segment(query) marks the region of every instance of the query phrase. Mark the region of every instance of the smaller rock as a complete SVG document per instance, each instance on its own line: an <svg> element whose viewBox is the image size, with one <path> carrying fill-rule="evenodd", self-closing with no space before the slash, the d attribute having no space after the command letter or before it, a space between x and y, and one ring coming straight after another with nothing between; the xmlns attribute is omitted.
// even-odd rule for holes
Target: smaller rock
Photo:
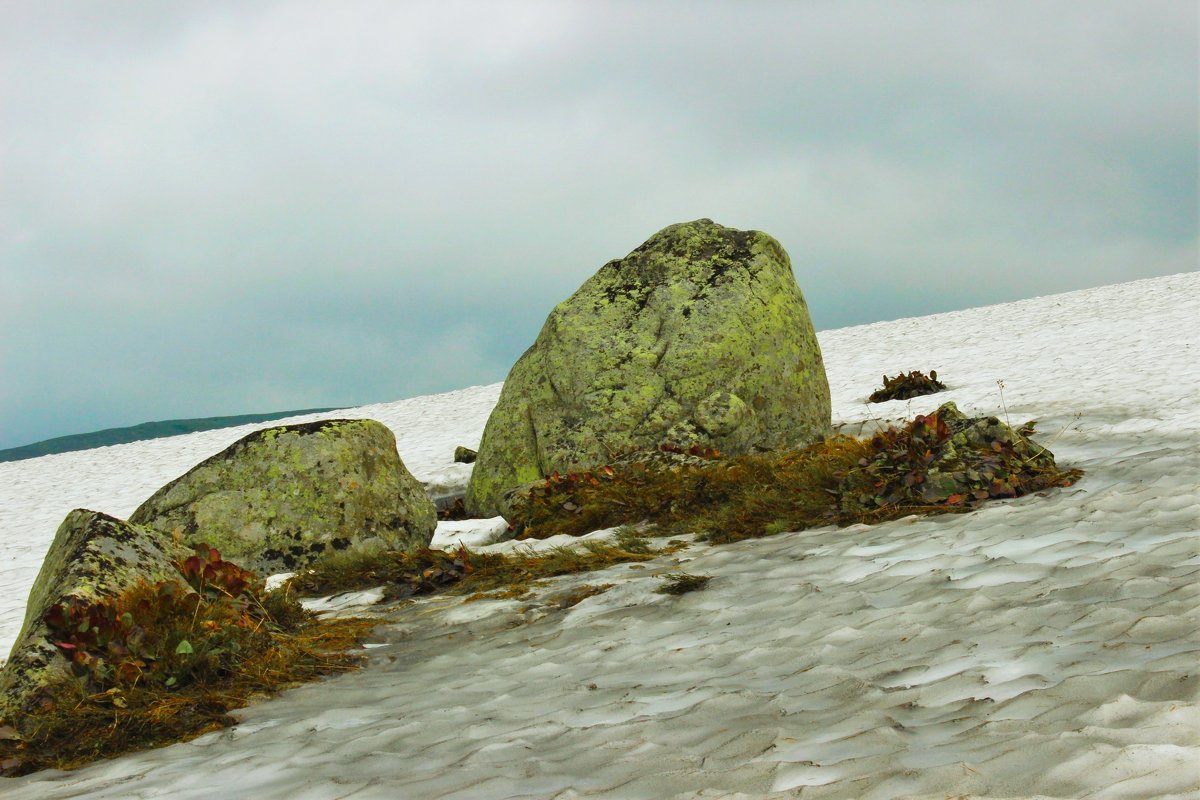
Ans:
<svg viewBox="0 0 1200 800"><path fill-rule="evenodd" d="M467 464L474 463L477 457L477 452L464 446L459 446L455 448L454 458L454 462Z"/></svg>
<svg viewBox="0 0 1200 800"><path fill-rule="evenodd" d="M136 510L130 519L192 544L204 542L218 549L224 557L262 575L296 570L332 551L378 549L401 550L428 545L436 524L436 510L424 487L407 471L397 452L394 434L385 426L373 420L328 420L270 428L252 433L163 487Z"/></svg>

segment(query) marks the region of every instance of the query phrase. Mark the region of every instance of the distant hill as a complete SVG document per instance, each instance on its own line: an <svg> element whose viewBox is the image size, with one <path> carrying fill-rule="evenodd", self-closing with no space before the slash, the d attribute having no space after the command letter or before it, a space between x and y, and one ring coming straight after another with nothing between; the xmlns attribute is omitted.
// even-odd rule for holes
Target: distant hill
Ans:
<svg viewBox="0 0 1200 800"><path fill-rule="evenodd" d="M305 414L320 413L337 410L333 407L268 413L148 422L128 427L107 429L96 432L63 436L0 451L0 462L14 461L46 455L84 450L105 446L166 437L195 432L267 421Z"/></svg>

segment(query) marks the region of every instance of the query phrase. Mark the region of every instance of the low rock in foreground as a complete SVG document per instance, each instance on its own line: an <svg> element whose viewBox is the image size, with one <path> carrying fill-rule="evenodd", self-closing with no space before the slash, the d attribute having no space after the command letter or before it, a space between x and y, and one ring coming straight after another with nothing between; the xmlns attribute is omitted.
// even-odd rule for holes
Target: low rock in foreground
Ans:
<svg viewBox="0 0 1200 800"><path fill-rule="evenodd" d="M140 581L155 583L180 576L173 562L187 552L156 532L92 511L78 508L69 514L59 528L32 589L22 630L0 675L0 719L28 710L46 686L70 674L69 663L55 644L45 620L47 612L54 606L66 603L86 603L114 596Z"/></svg>

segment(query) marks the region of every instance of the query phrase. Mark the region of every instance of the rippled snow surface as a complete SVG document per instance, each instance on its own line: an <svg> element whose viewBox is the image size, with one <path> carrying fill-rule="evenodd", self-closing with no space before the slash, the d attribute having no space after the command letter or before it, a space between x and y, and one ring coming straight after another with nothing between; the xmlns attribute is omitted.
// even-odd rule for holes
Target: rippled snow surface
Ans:
<svg viewBox="0 0 1200 800"><path fill-rule="evenodd" d="M695 545L673 556L556 581L533 600L476 602L437 598L379 611L384 622L366 670L293 691L240 712L241 725L194 741L66 772L0 780L0 795L7 798L644 798L752 797L873 798L923 797L1200 798L1200 335L1200 275L1189 273L990 307L819 333L833 394L835 420L850 432L956 401L963 412L1039 420L1040 439L1065 463L1088 472L1074 488L990 505L971 514L803 532L721 547ZM20 626L25 597L59 521L77 505L125 516L159 486L259 425L0 464L0 651L6 651ZM470 468L450 463L455 445L476 445L499 385L338 412L388 423L411 472L435 488L462 485ZM878 405L864 403L883 373L933 368L950 388L944 394ZM678 570L714 576L707 590L677 597L653 593L662 576ZM613 583L613 588L563 611L557 597L582 583Z"/></svg>

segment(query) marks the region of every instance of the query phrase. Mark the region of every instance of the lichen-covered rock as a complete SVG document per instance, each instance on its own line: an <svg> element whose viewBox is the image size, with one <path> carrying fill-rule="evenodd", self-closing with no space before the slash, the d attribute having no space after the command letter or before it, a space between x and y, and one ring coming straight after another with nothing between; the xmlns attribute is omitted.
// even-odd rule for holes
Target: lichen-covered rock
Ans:
<svg viewBox="0 0 1200 800"><path fill-rule="evenodd" d="M7 662L0 672L0 718L8 718L29 708L53 680L70 674L68 662L50 639L44 617L53 606L73 598L87 601L114 596L141 580L154 583L170 579L182 580L173 562L187 555L185 550L155 531L119 520L98 512L80 509L69 513L56 533L30 594L23 626Z"/></svg>
<svg viewBox="0 0 1200 800"><path fill-rule="evenodd" d="M134 512L130 519L192 544L204 542L218 549L225 558L261 574L289 571L309 564L329 551L352 549L404 549L428 545L437 524L434 503L401 462L392 432L374 420L330 420L266 429L252 433L160 489Z"/></svg>
<svg viewBox="0 0 1200 800"><path fill-rule="evenodd" d="M733 230L706 219L666 227L623 259L609 262L550 314L536 341L512 368L485 430L467 495L467 509L478 517L495 515L505 492L549 475L603 464L619 453L656 447L663 442L714 447L731 454L806 445L830 433L830 396L822 358L807 308L783 247L765 232Z"/></svg>

